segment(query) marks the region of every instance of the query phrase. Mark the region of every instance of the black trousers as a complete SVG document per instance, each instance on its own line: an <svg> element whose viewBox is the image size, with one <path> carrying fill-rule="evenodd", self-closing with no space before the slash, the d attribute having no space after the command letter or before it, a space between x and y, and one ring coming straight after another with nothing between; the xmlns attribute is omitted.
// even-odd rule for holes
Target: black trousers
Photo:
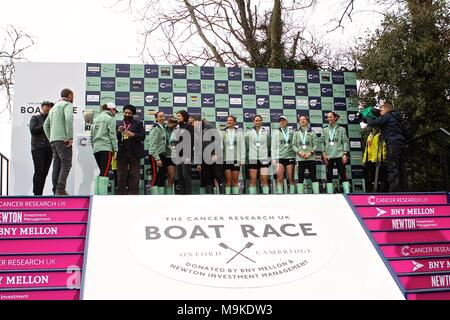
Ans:
<svg viewBox="0 0 450 320"><path fill-rule="evenodd" d="M32 157L34 165L33 186L33 195L42 195L45 184L45 181L49 171L52 162L53 154L52 149L36 149L32 151ZM54 185L53 189L53 193L55 192Z"/></svg>
<svg viewBox="0 0 450 320"><path fill-rule="evenodd" d="M192 186L191 169L192 165L190 163L188 164L183 163L176 166L177 188L176 187L177 194L188 194L186 195L192 194Z"/></svg>
<svg viewBox="0 0 450 320"><path fill-rule="evenodd" d="M389 192L403 192L407 191L406 180L406 169L405 165L406 161L406 144L391 144L387 146L387 164L389 188Z"/></svg>
<svg viewBox="0 0 450 320"><path fill-rule="evenodd" d="M219 190L220 194L225 194L225 186L223 172L223 165L219 164L210 164L202 163L202 169L200 174L201 182L201 186L206 188L206 194L213 194L214 189L213 188L215 184L215 179L219 186Z"/></svg>
<svg viewBox="0 0 450 320"><path fill-rule="evenodd" d="M100 172L99 176L106 177L108 177L108 175L112 160L112 156L113 156L112 152L106 151L101 151L93 154L96 160L98 166L100 170Z"/></svg>
<svg viewBox="0 0 450 320"><path fill-rule="evenodd" d="M329 159L328 165L326 167L326 173L327 183L332 183L333 181L333 170L336 164L338 171L338 172L341 182L345 182L348 181L346 174L345 166L342 162L342 158L332 158L334 159Z"/></svg>
<svg viewBox="0 0 450 320"><path fill-rule="evenodd" d="M140 177L140 160L133 155L123 155L117 159L118 185L118 194L121 195L129 194L132 195L139 195ZM126 190L128 185L128 191Z"/></svg>
<svg viewBox="0 0 450 320"><path fill-rule="evenodd" d="M162 163L162 167L158 167L156 159L152 156L150 156L150 160L152 173L152 177L151 186L154 187L154 186L161 187L165 187L165 182L167 178L167 171L168 161L164 154L160 154L159 156Z"/></svg>
<svg viewBox="0 0 450 320"><path fill-rule="evenodd" d="M314 182L318 181L317 180L316 175L316 161L298 161L298 181L300 184L304 182L305 176L305 169L308 169L311 181Z"/></svg>

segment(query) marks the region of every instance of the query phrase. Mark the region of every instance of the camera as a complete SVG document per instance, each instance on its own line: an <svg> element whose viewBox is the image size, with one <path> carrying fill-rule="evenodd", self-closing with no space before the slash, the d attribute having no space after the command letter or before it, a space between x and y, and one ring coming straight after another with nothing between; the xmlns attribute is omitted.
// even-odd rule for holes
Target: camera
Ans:
<svg viewBox="0 0 450 320"><path fill-rule="evenodd" d="M368 106L364 108L363 107L359 107L359 111L358 111L357 115L356 115L360 122L367 122L368 118L369 120L374 119L380 116L380 110L377 108L372 106Z"/></svg>

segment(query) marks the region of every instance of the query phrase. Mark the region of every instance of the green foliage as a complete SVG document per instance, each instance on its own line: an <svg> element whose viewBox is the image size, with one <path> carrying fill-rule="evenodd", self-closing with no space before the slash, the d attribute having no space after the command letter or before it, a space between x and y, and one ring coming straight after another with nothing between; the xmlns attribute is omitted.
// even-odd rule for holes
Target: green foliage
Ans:
<svg viewBox="0 0 450 320"><path fill-rule="evenodd" d="M378 98L393 100L396 109L403 111L408 121L416 130L416 135L423 134L433 129L440 127L448 128L450 121L450 103L449 99L450 79L450 13L446 0L437 0L432 4L428 1L408 1L408 12L401 14L388 14L379 29L368 40L360 57L360 62L362 67L361 78L367 80L370 85L375 85L381 89Z"/></svg>
<svg viewBox="0 0 450 320"><path fill-rule="evenodd" d="M387 99L393 101L395 109L401 111L404 116L406 125L413 129L415 138L441 127L448 130L450 123L450 11L446 0L425 1L421 0L407 0L404 12L387 14L380 28L375 31L358 50L358 59L362 69L359 75L369 86L379 88L379 92L372 91L360 98L367 100L376 96L380 99ZM419 166L411 169L414 173L411 184L423 189L432 187L425 187L423 175L418 174ZM434 154L438 157L442 144L436 143L430 143L423 140L423 144L428 144L426 149L427 157ZM442 172L442 161L431 168L431 172ZM413 163L419 163L423 165L422 159ZM431 177L436 180L442 177Z"/></svg>

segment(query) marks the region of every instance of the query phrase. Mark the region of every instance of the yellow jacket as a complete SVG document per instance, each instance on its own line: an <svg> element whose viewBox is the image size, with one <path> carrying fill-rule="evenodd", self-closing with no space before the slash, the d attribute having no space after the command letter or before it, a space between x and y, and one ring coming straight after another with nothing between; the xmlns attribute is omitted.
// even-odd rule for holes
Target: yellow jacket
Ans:
<svg viewBox="0 0 450 320"><path fill-rule="evenodd" d="M367 162L374 162L374 163L386 161L387 154L387 150L385 141L382 142L382 150L380 150L379 143L380 133L378 132L373 132L371 133L370 133L367 139L366 147L364 152L363 159L362 161L363 165Z"/></svg>
<svg viewBox="0 0 450 320"><path fill-rule="evenodd" d="M112 159L111 163L111 167L113 171L117 170L117 161L114 157L114 159Z"/></svg>

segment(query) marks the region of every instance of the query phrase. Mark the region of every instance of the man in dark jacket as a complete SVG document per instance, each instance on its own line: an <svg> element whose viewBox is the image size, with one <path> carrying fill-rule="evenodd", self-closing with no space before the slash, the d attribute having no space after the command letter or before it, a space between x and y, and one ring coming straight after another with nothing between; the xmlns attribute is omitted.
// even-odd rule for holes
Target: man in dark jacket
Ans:
<svg viewBox="0 0 450 320"><path fill-rule="evenodd" d="M140 177L140 164L141 160L145 155L143 142L145 139L145 132L142 121L136 121L133 117L136 113L136 108L132 105L127 105L123 107L123 113L124 121L118 125L117 133L118 143L117 163L118 181L118 194L123 195L127 194L134 195L139 195ZM128 184L128 192L126 190Z"/></svg>
<svg viewBox="0 0 450 320"><path fill-rule="evenodd" d="M52 160L53 155L51 147L47 137L44 132L43 126L50 110L53 107L54 103L45 100L41 105L41 113L32 117L30 121L29 127L31 134L31 149L34 166L33 187L33 194L42 196L46 178L47 177ZM53 186L53 194L55 191L55 186Z"/></svg>
<svg viewBox="0 0 450 320"><path fill-rule="evenodd" d="M388 181L389 183L389 192L403 192L407 191L406 182L406 170L405 166L406 158L406 149L407 149L405 128L401 121L400 115L394 111L391 103L386 102L381 106L380 113L380 117L373 119L368 119L367 124L373 127L380 127L382 139L386 142L387 150Z"/></svg>
<svg viewBox="0 0 450 320"><path fill-rule="evenodd" d="M223 153L221 148L222 144L221 137L219 132L214 125L202 120L201 117L196 115L193 122L194 132L194 164L196 164L201 178L201 188L204 188L204 193L209 194L214 194L214 185L216 180L218 184L220 194L225 194L225 185L223 173Z"/></svg>
<svg viewBox="0 0 450 320"><path fill-rule="evenodd" d="M176 115L178 120L178 126L174 133L175 158L173 159L176 166L176 177L177 185L176 189L178 194L192 194L192 185L191 170L193 159L194 137L194 127L189 122L189 113L185 110L179 110Z"/></svg>

